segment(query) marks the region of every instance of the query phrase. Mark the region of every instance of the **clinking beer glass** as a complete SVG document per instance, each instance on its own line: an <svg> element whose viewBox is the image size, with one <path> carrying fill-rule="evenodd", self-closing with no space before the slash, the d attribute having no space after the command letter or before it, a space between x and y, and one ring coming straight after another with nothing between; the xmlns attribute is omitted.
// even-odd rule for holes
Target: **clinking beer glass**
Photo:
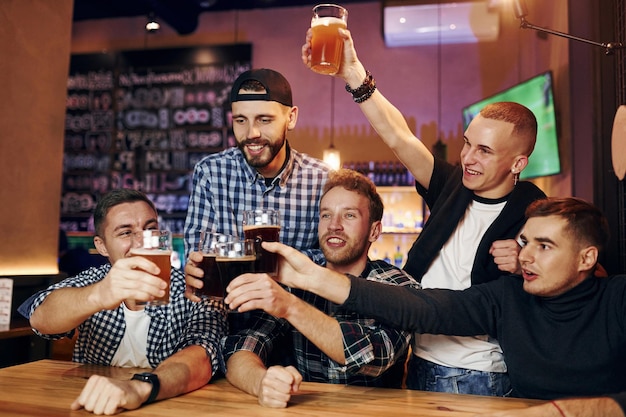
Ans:
<svg viewBox="0 0 626 417"><path fill-rule="evenodd" d="M140 236L141 246L132 248L130 254L134 256L141 256L155 263L160 269L159 277L167 283L164 296L145 303L138 302L138 304L159 305L169 304L170 300L171 266L172 244L172 239L171 232L166 230L144 230Z"/></svg>
<svg viewBox="0 0 626 417"><path fill-rule="evenodd" d="M247 210L243 212L243 229L245 238L254 240L256 245L257 257L256 272L264 272L273 275L277 275L277 254L267 251L261 247L261 242L265 241L270 242L275 242L279 241L280 229L281 229L279 215L279 211L271 209L257 209L255 210Z"/></svg>
<svg viewBox="0 0 626 417"><path fill-rule="evenodd" d="M257 262L256 243L253 239L243 239L217 244L217 249L216 264L218 269L223 290L222 297L226 296L226 289L232 280L243 274L257 272L255 266ZM228 312L234 312L233 310L227 309Z"/></svg>
<svg viewBox="0 0 626 417"><path fill-rule="evenodd" d="M343 48L343 41L338 32L339 28L346 29L347 23L348 11L344 8L338 5L332 4L318 4L313 9L313 16L311 22L312 33L311 46L311 67L313 71L323 74L333 75L337 73L340 67L341 63Z"/></svg>
<svg viewBox="0 0 626 417"><path fill-rule="evenodd" d="M195 289L194 294L199 297L205 296L211 299L216 299L221 300L224 296L224 290L222 286L217 266L216 259L218 253L217 246L223 243L239 240L233 236L205 231L200 232L200 239L198 249L203 255L203 259L198 266L202 269L204 274L202 279L204 286L200 289Z"/></svg>

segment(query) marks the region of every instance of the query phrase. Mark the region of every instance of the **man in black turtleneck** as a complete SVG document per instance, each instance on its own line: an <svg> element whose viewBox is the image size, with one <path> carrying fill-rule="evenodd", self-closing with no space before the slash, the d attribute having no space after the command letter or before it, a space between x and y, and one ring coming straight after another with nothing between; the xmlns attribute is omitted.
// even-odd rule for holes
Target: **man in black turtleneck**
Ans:
<svg viewBox="0 0 626 417"><path fill-rule="evenodd" d="M374 317L391 325L417 332L454 335L487 334L501 342L515 396L553 400L540 406L494 414L489 416L529 416L623 417L626 404L626 276L596 277L594 273L600 252L608 241L608 225L606 219L596 207L582 200L573 198L548 198L532 203L526 211L527 221L519 235L523 245L520 252L521 276L513 275L458 291L439 289L414 290L383 285L331 272L312 264L306 257L283 245L275 244L263 247L282 255L284 259L279 272L279 281L286 285L307 290L339 304L344 308ZM257 279L256 275L244 275L231 284L226 302L232 307L245 311L254 307L253 303L247 303L249 295L239 290L239 285L245 281Z"/></svg>

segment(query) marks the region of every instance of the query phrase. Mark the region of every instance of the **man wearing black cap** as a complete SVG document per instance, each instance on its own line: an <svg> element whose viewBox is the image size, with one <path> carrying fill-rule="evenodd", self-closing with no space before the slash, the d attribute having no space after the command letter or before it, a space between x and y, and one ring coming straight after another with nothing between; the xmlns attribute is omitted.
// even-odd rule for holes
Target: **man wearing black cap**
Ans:
<svg viewBox="0 0 626 417"><path fill-rule="evenodd" d="M194 277L201 276L197 265L203 257L192 249L197 248L199 231L206 230L237 236L243 236L242 211L260 208L278 209L280 213L281 229L280 238L281 242L301 250L318 248L317 227L319 216L319 199L330 168L321 161L296 151L290 147L286 137L287 132L295 128L299 109L293 105L290 84L280 73L269 69L253 69L243 73L234 81L230 96L232 107L233 130L237 146L206 157L197 164L193 173L192 190L184 229L186 250L189 260L185 268L188 286L196 287L202 283ZM191 300L199 301L188 289L187 295Z"/></svg>

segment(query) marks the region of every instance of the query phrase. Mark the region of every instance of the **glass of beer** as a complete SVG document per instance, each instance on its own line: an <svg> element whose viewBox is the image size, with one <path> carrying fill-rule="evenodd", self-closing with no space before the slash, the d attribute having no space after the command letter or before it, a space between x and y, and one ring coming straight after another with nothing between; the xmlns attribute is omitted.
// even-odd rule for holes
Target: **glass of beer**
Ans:
<svg viewBox="0 0 626 417"><path fill-rule="evenodd" d="M243 212L243 224L244 238L255 240L257 254L257 258L256 272L264 272L273 275L277 275L277 255L267 251L261 247L261 242L266 241L271 242L275 242L279 241L280 229L281 229L279 211L271 209L258 209L254 210L248 210Z"/></svg>
<svg viewBox="0 0 626 417"><path fill-rule="evenodd" d="M313 71L323 74L333 75L337 73L341 64L343 48L343 40L339 37L338 28L347 29L347 23L348 11L344 8L338 5L332 4L318 4L313 9L313 16L311 22L312 33L311 46L311 67Z"/></svg>
<svg viewBox="0 0 626 417"><path fill-rule="evenodd" d="M232 280L245 273L251 273L256 272L256 263L257 259L256 252L256 244L254 240L250 239L244 239L217 244L217 255L215 259L219 273L223 290L222 293L222 299L226 294L226 289Z"/></svg>
<svg viewBox="0 0 626 417"><path fill-rule="evenodd" d="M238 240L238 239L232 236L208 231L201 231L198 249L203 255L203 259L198 266L203 270L203 287L200 289L194 289L194 294L199 297L206 297L221 300L224 293L216 263L217 249L217 244Z"/></svg>
<svg viewBox="0 0 626 417"><path fill-rule="evenodd" d="M172 236L170 231L164 230L144 230L141 235L140 240L141 244L131 249L130 254L134 256L141 256L156 264L160 270L158 277L167 283L164 296L145 303L138 302L137 304L158 305L164 305L169 304L170 300L171 266L172 244Z"/></svg>

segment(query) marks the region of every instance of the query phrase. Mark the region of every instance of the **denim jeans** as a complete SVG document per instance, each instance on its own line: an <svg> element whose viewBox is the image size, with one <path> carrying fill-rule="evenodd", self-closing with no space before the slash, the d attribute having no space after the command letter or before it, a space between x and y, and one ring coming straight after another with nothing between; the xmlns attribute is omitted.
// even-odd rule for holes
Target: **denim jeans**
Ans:
<svg viewBox="0 0 626 417"><path fill-rule="evenodd" d="M457 368L452 368L439 365L422 359L412 354L408 366L406 383L407 389L464 394L469 394L491 396L508 396L512 393L508 373L495 373Z"/></svg>

